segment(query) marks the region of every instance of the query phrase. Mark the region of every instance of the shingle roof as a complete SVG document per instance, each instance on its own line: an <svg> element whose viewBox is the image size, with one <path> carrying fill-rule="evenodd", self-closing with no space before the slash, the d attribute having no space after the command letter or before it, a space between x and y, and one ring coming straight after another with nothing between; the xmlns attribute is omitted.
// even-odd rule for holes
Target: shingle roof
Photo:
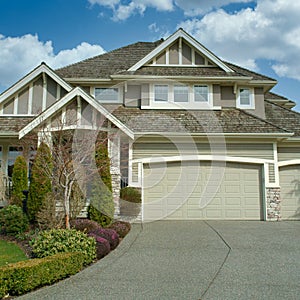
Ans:
<svg viewBox="0 0 300 300"><path fill-rule="evenodd" d="M33 117L13 117L1 116L0 119L0 133L3 134L12 134L16 133L16 135L19 131L21 129L31 121L33 120Z"/></svg>
<svg viewBox="0 0 300 300"><path fill-rule="evenodd" d="M128 69L137 62L157 47L161 41L155 42L139 42L114 50L101 55L96 56L71 65L56 70L57 74L65 78L109 78L110 75L118 73Z"/></svg>
<svg viewBox="0 0 300 300"><path fill-rule="evenodd" d="M105 105L106 108L122 122L134 132L139 132L148 133L153 132L158 133L162 132L191 133L251 133L255 134L268 133L273 133L275 134L288 132L270 123L238 109L225 109L216 111L208 110L142 110L138 108L130 108L122 106Z"/></svg>
<svg viewBox="0 0 300 300"><path fill-rule="evenodd" d="M219 76L223 77L234 76L240 76L253 77L254 80L269 80L276 81L273 79L262 75L240 67L224 61L229 67L235 71L234 73L227 73L219 67L187 67L181 68L179 67L145 66L134 72L128 72L127 70L156 48L162 41L161 40L154 42L138 42L85 60L56 70L57 74L64 78L80 78L99 79L110 78L111 75L144 75L167 76Z"/></svg>
<svg viewBox="0 0 300 300"><path fill-rule="evenodd" d="M299 137L300 135L300 115L299 113L287 108L285 108L276 104L272 103L271 101L265 100L265 108L266 120L288 131L293 132L295 133L294 137Z"/></svg>

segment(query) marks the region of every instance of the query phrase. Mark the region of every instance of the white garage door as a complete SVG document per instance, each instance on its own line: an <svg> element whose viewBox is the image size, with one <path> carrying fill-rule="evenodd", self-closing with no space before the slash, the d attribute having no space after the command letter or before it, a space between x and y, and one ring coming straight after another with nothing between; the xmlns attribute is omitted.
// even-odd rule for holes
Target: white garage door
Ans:
<svg viewBox="0 0 300 300"><path fill-rule="evenodd" d="M261 177L260 167L255 165L232 163L215 163L194 161L192 162L181 162L161 164L144 164L143 192L143 220L148 221L162 219L233 219L262 220L261 188L260 187Z"/></svg>
<svg viewBox="0 0 300 300"><path fill-rule="evenodd" d="M300 220L300 165L292 166L280 167L280 175L281 197L281 205L282 219L287 219Z"/></svg>

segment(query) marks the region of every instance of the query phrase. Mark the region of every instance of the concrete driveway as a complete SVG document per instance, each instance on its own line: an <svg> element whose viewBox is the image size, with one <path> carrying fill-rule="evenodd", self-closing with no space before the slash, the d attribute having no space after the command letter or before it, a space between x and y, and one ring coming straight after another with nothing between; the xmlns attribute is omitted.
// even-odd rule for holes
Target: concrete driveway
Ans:
<svg viewBox="0 0 300 300"><path fill-rule="evenodd" d="M18 298L23 299L57 299L131 299L266 299L299 299L300 291L300 222L270 222L236 221L161 221L147 224L135 224L131 232L122 242L118 248L102 260L72 277L56 284Z"/></svg>

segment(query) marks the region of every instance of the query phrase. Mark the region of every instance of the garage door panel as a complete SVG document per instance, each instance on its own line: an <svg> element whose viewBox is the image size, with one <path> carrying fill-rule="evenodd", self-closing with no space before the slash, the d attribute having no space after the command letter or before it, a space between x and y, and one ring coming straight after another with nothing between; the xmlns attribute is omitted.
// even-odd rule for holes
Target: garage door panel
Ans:
<svg viewBox="0 0 300 300"><path fill-rule="evenodd" d="M198 161L193 167L193 161L187 166L182 167L179 163L175 163L165 164L161 166L162 170L165 174L160 182L155 183L161 188L157 189L155 185L148 188L150 182L156 181L146 176L144 179L145 184L144 193L144 201L148 206L149 202L147 199L158 199L167 196L166 207L162 208L165 214L164 217L168 219L242 219L253 219L257 220L261 219L261 209L260 168L255 166L232 163L227 164L224 175L221 180L217 181L221 169L215 168L219 173L213 174L209 162L201 163L199 168ZM146 205L144 209L144 220L152 216ZM157 201L155 205L159 208L161 201ZM147 175L150 173L146 164ZM152 172L153 176L157 176L156 172ZM251 212L244 212L247 208ZM204 206L202 205L207 204L204 208L199 208ZM184 200L182 197L188 197ZM179 209L180 204L183 204ZM153 198L153 191L155 195ZM185 201L185 203L179 203Z"/></svg>
<svg viewBox="0 0 300 300"><path fill-rule="evenodd" d="M280 176L281 198L281 211L282 219L291 220L300 220L300 191L299 187L300 179L300 165L291 165L293 166L280 167Z"/></svg>

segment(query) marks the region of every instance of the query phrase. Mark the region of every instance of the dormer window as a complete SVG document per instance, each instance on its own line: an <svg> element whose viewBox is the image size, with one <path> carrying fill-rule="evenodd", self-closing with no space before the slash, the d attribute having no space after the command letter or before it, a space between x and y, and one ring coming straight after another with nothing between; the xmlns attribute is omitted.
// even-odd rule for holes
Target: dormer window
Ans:
<svg viewBox="0 0 300 300"><path fill-rule="evenodd" d="M95 99L102 103L116 103L120 102L119 91L119 89L117 88L95 88Z"/></svg>
<svg viewBox="0 0 300 300"><path fill-rule="evenodd" d="M255 108L254 97L254 93L253 89L249 88L241 88L238 90L237 97L237 108L246 109L253 109Z"/></svg>

